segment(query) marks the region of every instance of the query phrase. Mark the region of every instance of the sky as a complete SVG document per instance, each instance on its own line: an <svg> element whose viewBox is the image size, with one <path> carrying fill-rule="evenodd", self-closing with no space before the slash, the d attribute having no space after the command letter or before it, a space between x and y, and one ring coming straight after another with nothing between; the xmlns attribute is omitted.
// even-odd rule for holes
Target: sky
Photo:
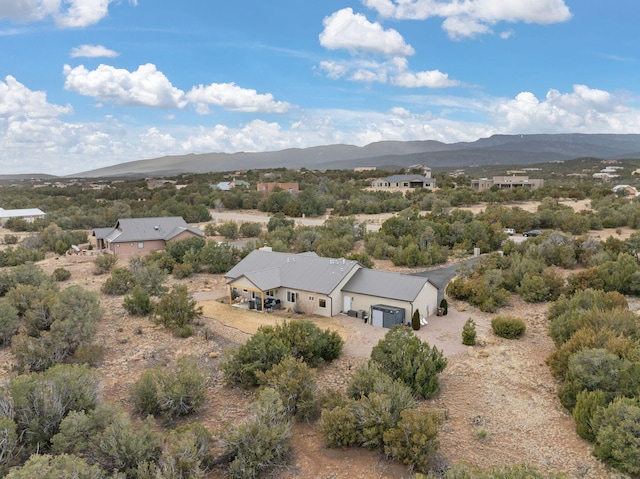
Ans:
<svg viewBox="0 0 640 479"><path fill-rule="evenodd" d="M192 153L272 151L341 143L361 146L378 141L438 140L447 143L475 140L497 134L580 133L640 133L640 2L634 0L273 0L0 0L0 174L39 173L66 175L137 160Z"/></svg>

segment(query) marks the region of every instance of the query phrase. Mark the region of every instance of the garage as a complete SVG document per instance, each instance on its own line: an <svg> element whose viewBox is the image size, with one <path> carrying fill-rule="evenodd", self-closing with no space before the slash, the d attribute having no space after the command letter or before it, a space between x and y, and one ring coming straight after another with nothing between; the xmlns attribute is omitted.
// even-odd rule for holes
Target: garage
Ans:
<svg viewBox="0 0 640 479"><path fill-rule="evenodd" d="M401 308L379 304L371 306L371 325L381 327L390 328L397 324L403 324L405 321L405 310Z"/></svg>

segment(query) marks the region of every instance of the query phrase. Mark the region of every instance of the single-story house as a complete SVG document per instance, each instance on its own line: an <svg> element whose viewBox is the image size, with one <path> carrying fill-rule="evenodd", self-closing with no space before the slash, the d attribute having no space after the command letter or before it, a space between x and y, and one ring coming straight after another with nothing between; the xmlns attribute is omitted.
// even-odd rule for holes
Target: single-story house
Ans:
<svg viewBox="0 0 640 479"><path fill-rule="evenodd" d="M372 181L371 186L375 188L403 189L404 188L435 188L436 184L436 179L427 177L422 175L394 175L376 179Z"/></svg>
<svg viewBox="0 0 640 479"><path fill-rule="evenodd" d="M124 257L147 254L154 251L164 250L168 242L181 240L193 237L206 237L200 229L188 225L182 217L153 217L151 218L139 218L119 219L114 228L97 228L93 230L93 235L96 239L98 250L103 250Z"/></svg>
<svg viewBox="0 0 640 479"><path fill-rule="evenodd" d="M274 189L278 188L282 190L287 191L293 195L297 195L299 192L299 184L296 182L283 183L279 182L261 182L257 184L257 191L261 193L266 196L270 194Z"/></svg>
<svg viewBox="0 0 640 479"><path fill-rule="evenodd" d="M397 310L406 323L410 320L415 310L419 309L422 317L436 312L439 288L426 278L368 269L357 261L340 258L324 258L312 252L296 254L273 252L268 247L253 251L227 273L226 277L230 304L239 298L262 311L268 305L273 304L299 312L329 317L342 313L373 318L375 311L386 307Z"/></svg>
<svg viewBox="0 0 640 479"><path fill-rule="evenodd" d="M3 208L0 208L0 226L4 226L7 221L11 219L17 218L22 219L30 223L34 222L37 219L44 219L45 213L37 208L4 210Z"/></svg>

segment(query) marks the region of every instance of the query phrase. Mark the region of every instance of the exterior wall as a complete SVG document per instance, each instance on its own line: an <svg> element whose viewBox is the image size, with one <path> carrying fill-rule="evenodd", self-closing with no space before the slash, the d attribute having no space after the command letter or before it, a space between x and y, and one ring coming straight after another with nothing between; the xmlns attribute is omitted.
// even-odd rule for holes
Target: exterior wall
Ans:
<svg viewBox="0 0 640 479"><path fill-rule="evenodd" d="M471 188L480 192L490 189L494 185L501 189L508 189L518 187L523 187L532 189L536 189L542 187L545 181L541 179L531 179L526 176L497 176L492 179L483 178L471 180Z"/></svg>
<svg viewBox="0 0 640 479"><path fill-rule="evenodd" d="M45 215L30 215L26 216L18 216L4 217L0 217L0 226L4 226L8 220L16 218L22 219L29 223L33 223L36 219L44 219Z"/></svg>
<svg viewBox="0 0 640 479"><path fill-rule="evenodd" d="M471 183L471 188L473 189L481 192L491 188L493 185L493 180L490 180L486 178L480 178L482 179L472 180Z"/></svg>
<svg viewBox="0 0 640 479"><path fill-rule="evenodd" d="M410 320L415 310L419 309L421 316L429 316L435 314L438 306L438 289L428 282L413 302L403 301L384 298L362 294L345 292L343 296L351 296L351 310L364 310L370 318L371 316L371 306L377 304L382 304L406 310L405 315L406 320Z"/></svg>
<svg viewBox="0 0 640 479"><path fill-rule="evenodd" d="M115 243L113 242L108 245L108 249L113 253L121 257L127 258L138 255L145 255L151 252L165 249L165 240L151 240L153 241L131 242Z"/></svg>

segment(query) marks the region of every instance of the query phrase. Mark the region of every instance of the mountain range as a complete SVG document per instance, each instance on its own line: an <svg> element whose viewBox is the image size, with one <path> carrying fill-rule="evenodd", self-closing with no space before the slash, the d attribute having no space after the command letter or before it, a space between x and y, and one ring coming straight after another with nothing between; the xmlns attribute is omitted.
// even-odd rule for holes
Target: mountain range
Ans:
<svg viewBox="0 0 640 479"><path fill-rule="evenodd" d="M267 152L211 153L164 157L134 161L74 174L68 177L130 177L171 176L188 173L200 173L277 168L297 169L302 168L323 170L332 169L351 169L357 167L374 167L384 169L397 169L419 164L434 167L446 167L459 168L488 165L520 165L563 161L587 157L603 159L613 159L640 158L640 134L535 134L531 135L496 135L471 142L462 142L449 144L436 141L385 141L373 143L362 147L340 144Z"/></svg>

